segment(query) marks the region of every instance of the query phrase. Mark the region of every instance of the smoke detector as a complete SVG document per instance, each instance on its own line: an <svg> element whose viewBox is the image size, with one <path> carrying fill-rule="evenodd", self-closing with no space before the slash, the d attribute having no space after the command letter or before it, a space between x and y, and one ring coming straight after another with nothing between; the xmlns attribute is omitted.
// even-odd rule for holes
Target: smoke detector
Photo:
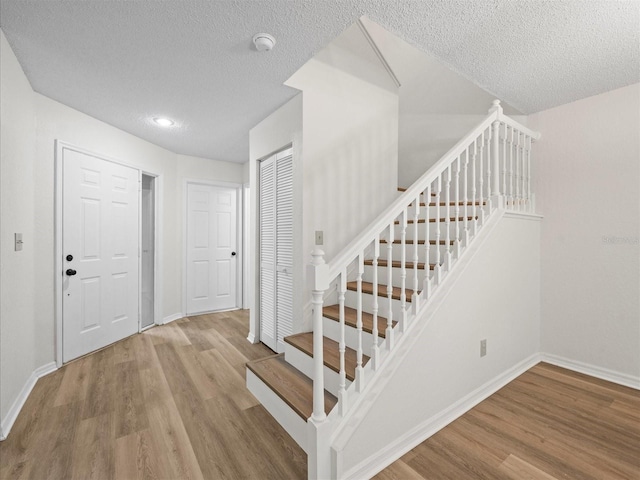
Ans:
<svg viewBox="0 0 640 480"><path fill-rule="evenodd" d="M274 46L276 42L274 37L272 35L265 33L259 33L253 36L253 42L255 46L258 51L270 51Z"/></svg>

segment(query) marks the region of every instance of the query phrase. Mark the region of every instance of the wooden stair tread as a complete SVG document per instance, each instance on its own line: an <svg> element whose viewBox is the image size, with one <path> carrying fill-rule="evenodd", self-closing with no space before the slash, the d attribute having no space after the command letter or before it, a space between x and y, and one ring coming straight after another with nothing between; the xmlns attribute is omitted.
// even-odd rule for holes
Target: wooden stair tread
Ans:
<svg viewBox="0 0 640 480"><path fill-rule="evenodd" d="M313 409L313 382L307 376L285 361L284 354L275 355L246 363L246 367L250 370L267 385L305 421L311 416ZM325 390L325 412L329 413L337 403L337 398Z"/></svg>
<svg viewBox="0 0 640 480"><path fill-rule="evenodd" d="M329 319L339 322L340 318L339 305L336 304L323 307L323 316ZM349 326L353 328L357 328L357 310L349 307L345 306L345 325ZM371 334L373 333L373 315L370 313L362 311L362 330ZM378 327L378 336L382 338L386 338L387 319L378 315L377 319ZM393 327L398 323L394 320L392 323Z"/></svg>
<svg viewBox="0 0 640 480"><path fill-rule="evenodd" d="M368 294L373 294L373 284L368 282L362 282L362 292ZM383 297L387 297L387 286L379 284L378 289L377 296ZM400 301L401 288L393 286L392 298ZM347 289L353 291L357 291L357 281L347 282ZM411 298L414 292L412 289L407 288L405 289L406 297L406 301L411 303ZM419 295L420 291L417 292Z"/></svg>
<svg viewBox="0 0 640 480"><path fill-rule="evenodd" d="M408 189L405 187L398 187L397 190L401 192L404 192ZM434 197L436 196L435 193L431 192L431 196ZM421 192L420 195L424 195L424 192Z"/></svg>
<svg viewBox="0 0 640 480"><path fill-rule="evenodd" d="M460 221L460 222L464 221L465 217L450 217L448 221L453 222ZM468 221L471 221L478 218L478 216L470 216L466 217ZM407 224L413 224L415 220L411 219L407 219ZM421 218L422 219L418 219L418 223L421 224L425 223L425 219ZM438 219L430 218L429 221L431 223L435 223ZM439 219L440 222L446 222L447 220L448 219L443 217ZM397 224L400 224L400 220L397 220L393 223Z"/></svg>
<svg viewBox="0 0 640 480"><path fill-rule="evenodd" d="M477 202L469 201L467 202L461 201L457 202L449 202L449 206L474 206L472 205L481 206L486 205L486 202L482 202L476 201ZM447 204L446 202L440 202L439 205L441 207L445 207L446 209ZM429 207L434 207L436 206L436 202L431 202L430 204L429 202ZM424 207L426 206L426 202L421 202L419 206Z"/></svg>
<svg viewBox="0 0 640 480"><path fill-rule="evenodd" d="M414 244L414 240L405 239L405 244L409 245L413 245ZM418 240L417 244L421 245L425 245L425 240ZM447 244L446 240L440 240L439 243L441 245L445 245ZM379 243L384 244L388 243L386 239L381 239ZM430 245L436 245L436 240L429 240ZM391 243L396 244L401 244L401 240L395 240ZM449 244L453 245L455 242L455 240L450 240Z"/></svg>
<svg viewBox="0 0 640 480"><path fill-rule="evenodd" d="M392 260L392 268L401 268L402 262L398 260ZM385 267L388 265L388 261L383 259L378 259L378 267ZM414 269L414 262L409 261L405 261L405 269ZM425 270L425 262L417 262L417 269L421 270ZM364 264L371 266L373 265L373 260L369 259L364 261ZM430 270L432 270L435 268L436 264L429 264Z"/></svg>
<svg viewBox="0 0 640 480"><path fill-rule="evenodd" d="M323 337L323 364L337 373L340 373L340 360L339 343L327 337ZM313 357L313 332L305 332L283 338L285 342L300 350L311 357ZM346 346L345 353L345 374L347 379L354 382L357 363L357 351ZM363 354L362 358L363 366L369 361L369 357Z"/></svg>

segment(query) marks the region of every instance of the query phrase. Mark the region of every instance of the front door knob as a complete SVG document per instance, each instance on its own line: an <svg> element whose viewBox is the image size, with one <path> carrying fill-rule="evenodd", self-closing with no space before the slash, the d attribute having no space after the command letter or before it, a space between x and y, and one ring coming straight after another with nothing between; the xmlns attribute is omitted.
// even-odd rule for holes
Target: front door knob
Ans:
<svg viewBox="0 0 640 480"><path fill-rule="evenodd" d="M73 269L67 269L66 271L66 275L69 276L73 276L77 274L77 271Z"/></svg>
<svg viewBox="0 0 640 480"><path fill-rule="evenodd" d="M236 256L236 252L231 252L231 254L232 256Z"/></svg>

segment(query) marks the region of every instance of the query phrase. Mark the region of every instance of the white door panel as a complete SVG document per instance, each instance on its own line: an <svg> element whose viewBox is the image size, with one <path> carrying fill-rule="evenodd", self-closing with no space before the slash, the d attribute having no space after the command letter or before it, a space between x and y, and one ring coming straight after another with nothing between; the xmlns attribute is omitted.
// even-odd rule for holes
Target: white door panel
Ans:
<svg viewBox="0 0 640 480"><path fill-rule="evenodd" d="M260 162L259 206L260 210L260 340L274 350L280 352L284 350L283 338L292 334L293 316L293 283L292 279L293 239L293 160L291 150L287 150Z"/></svg>
<svg viewBox="0 0 640 480"><path fill-rule="evenodd" d="M62 241L64 278L63 285L63 361L65 362L112 343L138 331L139 282L138 277L138 225L139 203L138 174L137 170L69 149L63 149L63 237ZM66 260L70 254L74 259Z"/></svg>
<svg viewBox="0 0 640 480"><path fill-rule="evenodd" d="M232 188L198 184L188 184L187 191L187 313L191 314L217 310L236 308L236 283L237 261L236 249L237 225L236 189Z"/></svg>

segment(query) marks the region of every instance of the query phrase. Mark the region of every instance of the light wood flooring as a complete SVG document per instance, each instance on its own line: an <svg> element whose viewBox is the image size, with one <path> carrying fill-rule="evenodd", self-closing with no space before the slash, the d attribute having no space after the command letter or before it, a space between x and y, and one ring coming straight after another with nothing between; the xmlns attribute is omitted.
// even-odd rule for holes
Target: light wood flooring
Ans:
<svg viewBox="0 0 640 480"><path fill-rule="evenodd" d="M306 455L245 388L245 362L273 354L265 345L250 345L246 340L248 332L248 312L240 311L192 317L154 328L71 363L38 381L5 442L0 442L0 479L50 480L83 479L278 479L306 479ZM374 478L381 480L440 479L640 479L640 392L541 363L401 458Z"/></svg>
<svg viewBox="0 0 640 480"><path fill-rule="evenodd" d="M6 440L0 443L0 476L1 480L18 479L51 480L82 479L306 479L306 455L249 392L245 387L245 362L274 354L263 345L252 345L247 342L248 326L248 311L237 311L193 317L150 329L71 363L38 381Z"/></svg>
<svg viewBox="0 0 640 480"><path fill-rule="evenodd" d="M640 392L546 364L540 363L412 450L373 478L378 480L467 479L550 480L559 479L586 480L594 479L611 480L619 479L640 480Z"/></svg>

